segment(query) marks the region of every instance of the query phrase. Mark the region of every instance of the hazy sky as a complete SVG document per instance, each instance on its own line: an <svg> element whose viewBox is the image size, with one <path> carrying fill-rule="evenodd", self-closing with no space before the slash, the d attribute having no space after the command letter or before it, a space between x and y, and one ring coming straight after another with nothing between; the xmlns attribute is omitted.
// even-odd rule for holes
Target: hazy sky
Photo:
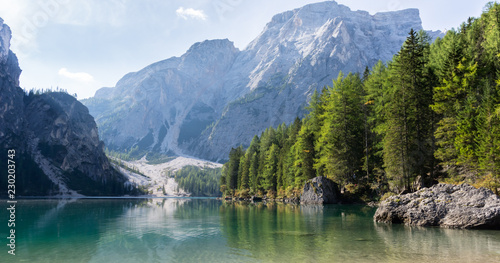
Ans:
<svg viewBox="0 0 500 263"><path fill-rule="evenodd" d="M0 0L0 17L11 27L13 34L11 49L17 54L23 72L21 76L21 88L49 88L58 86L78 95L79 99L91 96L101 87L112 87L126 73L138 70L154 62L174 56L180 56L194 43L207 39L226 38L234 42L239 49L244 49L247 44L259 34L274 14L300 7L309 3L322 2L315 0L121 0ZM479 17L488 0L338 0L337 2L345 5L354 10L365 10L372 13L412 8L420 9L423 27L428 30L444 30L457 27L470 16Z"/></svg>

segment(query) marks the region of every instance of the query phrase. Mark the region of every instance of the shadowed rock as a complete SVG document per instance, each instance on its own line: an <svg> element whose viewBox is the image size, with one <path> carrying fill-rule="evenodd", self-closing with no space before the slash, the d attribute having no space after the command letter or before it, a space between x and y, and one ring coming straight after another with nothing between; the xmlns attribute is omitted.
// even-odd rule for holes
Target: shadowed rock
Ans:
<svg viewBox="0 0 500 263"><path fill-rule="evenodd" d="M300 199L300 204L332 204L339 203L340 196L338 186L334 182L329 179L325 177L316 177L312 179L307 181L304 186L303 193Z"/></svg>
<svg viewBox="0 0 500 263"><path fill-rule="evenodd" d="M378 222L391 223L403 223L407 225L418 226L438 226L450 228L475 228L500 229L500 198L491 191L484 188L477 189L467 184L458 185L438 184L429 188L425 188L413 193L395 196L390 197L381 203L374 216L374 220Z"/></svg>

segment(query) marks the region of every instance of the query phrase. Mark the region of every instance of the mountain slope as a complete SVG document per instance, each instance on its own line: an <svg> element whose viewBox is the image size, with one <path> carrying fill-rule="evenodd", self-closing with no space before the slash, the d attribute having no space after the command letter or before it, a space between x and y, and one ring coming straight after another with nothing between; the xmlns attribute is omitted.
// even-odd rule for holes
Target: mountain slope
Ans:
<svg viewBox="0 0 500 263"><path fill-rule="evenodd" d="M371 15L363 11L354 11L333 1L309 5L274 16L261 33L245 50L239 51L227 40L213 40L195 44L180 58L175 57L153 64L138 72L128 74L117 83L116 87L99 90L94 98L83 101L97 121L103 140L114 150L124 151L136 149L139 157L147 152L186 154L211 160L220 160L226 157L229 150L243 142L248 142L251 138L269 126L275 126L283 122L290 123L295 117L304 115L304 107L313 91L331 83L341 70L345 72L362 72L366 66L372 67L378 60L387 61L398 51L411 28L418 30L422 29L418 10L412 9Z"/></svg>
<svg viewBox="0 0 500 263"><path fill-rule="evenodd" d="M179 144L191 140L193 136L198 136L205 127L216 120L218 113L232 97L222 89L224 76L230 68L239 52L229 40L213 40L195 44L180 58L175 57L151 65L138 72L127 74L117 83L116 87L111 89L107 88L98 90L94 98L82 101L89 109L99 125L101 134L109 148L120 150L129 149L136 146L141 148L162 152L172 151L180 154Z"/></svg>

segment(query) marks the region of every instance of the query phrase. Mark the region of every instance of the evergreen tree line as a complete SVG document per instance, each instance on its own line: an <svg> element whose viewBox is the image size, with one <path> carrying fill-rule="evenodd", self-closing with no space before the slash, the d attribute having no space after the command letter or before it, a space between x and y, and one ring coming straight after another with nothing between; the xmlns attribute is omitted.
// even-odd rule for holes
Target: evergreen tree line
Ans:
<svg viewBox="0 0 500 263"><path fill-rule="evenodd" d="M176 172L174 178L180 188L190 193L194 196L199 197L216 197L221 195L219 188L219 182L221 175L221 169L202 168L195 166L186 166Z"/></svg>
<svg viewBox="0 0 500 263"><path fill-rule="evenodd" d="M285 196L289 197L299 193L305 181L317 176L326 176L337 183L348 193L372 198L388 192L414 191L420 187L442 181L455 183L466 182L498 191L500 182L500 4L490 3L480 18L470 18L457 29L449 30L444 37L431 43L427 33L411 31L400 51L386 64L379 62L362 74L339 74L333 85L313 94L309 106L309 114L302 120L297 119L288 126L284 124L266 129L260 137L255 136L246 150L240 147L231 150L228 161L223 167L220 184L223 194L241 196L252 195Z"/></svg>
<svg viewBox="0 0 500 263"><path fill-rule="evenodd" d="M149 178L149 176L147 176L140 171L136 166L129 166L120 159L112 156L113 155L107 155L109 162L118 166L126 170L139 175Z"/></svg>
<svg viewBox="0 0 500 263"><path fill-rule="evenodd" d="M32 88L28 90L24 90L25 96L30 97L34 96L39 95L56 92L59 92L68 94L76 98L77 98L77 93L71 94L66 90L68 89L59 88L58 86L54 89L51 88L53 87L46 89L40 89Z"/></svg>

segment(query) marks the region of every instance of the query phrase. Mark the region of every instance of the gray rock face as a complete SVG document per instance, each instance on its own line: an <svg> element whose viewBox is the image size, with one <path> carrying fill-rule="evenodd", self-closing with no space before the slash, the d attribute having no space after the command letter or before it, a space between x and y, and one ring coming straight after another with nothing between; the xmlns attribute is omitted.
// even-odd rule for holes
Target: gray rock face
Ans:
<svg viewBox="0 0 500 263"><path fill-rule="evenodd" d="M99 139L95 122L85 106L68 94L55 92L38 95L26 95L19 86L19 77L21 72L15 54L9 50L10 46L11 32L0 17L0 147L5 154L9 148L15 150L16 172L19 177L16 181L16 191L18 195L77 195L81 194L96 195L124 194L124 185L127 179L112 168L103 151L103 144ZM6 189L7 169L2 162L0 171L1 179L0 186Z"/></svg>
<svg viewBox="0 0 500 263"><path fill-rule="evenodd" d="M114 88L105 88L98 91L94 98L83 101L97 121L101 135L107 146L119 150L123 150L138 147L146 151L186 154L211 160L225 160L231 148L250 141L254 135L260 133L268 127L291 122L305 113L304 108L314 91L332 83L340 71L347 72L362 72L366 66L370 67L380 60L386 61L399 51L411 28L418 30L422 29L418 9L411 9L372 15L363 11L354 11L333 1L312 4L274 16L259 36L242 51L237 50L229 40L213 40L194 44L182 57L174 57L151 65L138 72L128 74L121 79Z"/></svg>
<svg viewBox="0 0 500 263"><path fill-rule="evenodd" d="M337 185L331 180L325 177L316 177L308 181L304 184L303 193L300 198L300 204L334 204L339 203L340 199L340 193Z"/></svg>
<svg viewBox="0 0 500 263"><path fill-rule="evenodd" d="M15 136L22 128L22 119L18 118L18 116L23 114L23 107L19 107L23 104L23 94L22 90L17 88L19 84L19 77L21 72L15 54L10 51L11 29L6 25L0 17L0 145L5 145L6 142L16 140Z"/></svg>
<svg viewBox="0 0 500 263"><path fill-rule="evenodd" d="M382 202L376 212L374 218L376 222L393 223L403 223L407 225L420 226L438 226L450 228L477 228L500 229L500 198L491 191L484 188L477 189L467 184L457 185L439 184L429 188L425 188L413 193L390 197Z"/></svg>
<svg viewBox="0 0 500 263"><path fill-rule="evenodd" d="M38 142L38 147L46 158L51 159L51 163L63 171L68 172L78 171L98 182L107 180L106 176L111 175L115 173L103 151L104 147L103 142L99 140L96 123L88 112L87 108L73 97L64 93L53 92L40 95L36 95L31 99L26 99L29 101L25 107L25 115L28 130L32 132Z"/></svg>
<svg viewBox="0 0 500 263"><path fill-rule="evenodd" d="M100 134L107 146L113 149L122 150L138 147L142 150L166 153L170 151L180 154L188 148L207 126L216 121L224 106L230 101L236 99L231 90L227 90L222 85L226 75L239 52L229 40L212 40L194 44L181 58L174 57L151 65L138 72L128 74L121 79L114 88L105 88L97 91L95 97L82 102L87 106L99 125Z"/></svg>

